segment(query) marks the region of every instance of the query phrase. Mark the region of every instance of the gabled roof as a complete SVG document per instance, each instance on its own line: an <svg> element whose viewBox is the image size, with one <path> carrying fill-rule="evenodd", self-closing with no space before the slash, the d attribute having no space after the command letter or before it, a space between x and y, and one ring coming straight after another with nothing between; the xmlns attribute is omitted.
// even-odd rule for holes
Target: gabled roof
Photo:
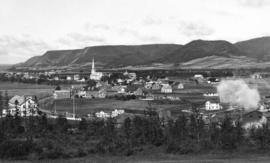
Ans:
<svg viewBox="0 0 270 163"><path fill-rule="evenodd" d="M23 96L16 95L10 99L9 102L10 104L14 104L15 106L15 101L17 100L18 101L18 105L20 105L24 103L25 101L25 97Z"/></svg>

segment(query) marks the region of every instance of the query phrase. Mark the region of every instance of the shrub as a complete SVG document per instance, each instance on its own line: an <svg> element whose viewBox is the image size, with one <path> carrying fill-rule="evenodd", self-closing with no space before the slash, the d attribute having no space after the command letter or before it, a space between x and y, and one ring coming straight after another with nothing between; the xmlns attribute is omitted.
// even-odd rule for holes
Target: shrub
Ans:
<svg viewBox="0 0 270 163"><path fill-rule="evenodd" d="M13 140L9 140L2 142L0 145L0 157L3 158L18 158L20 159L27 155L31 152L32 152L36 145L29 141Z"/></svg>

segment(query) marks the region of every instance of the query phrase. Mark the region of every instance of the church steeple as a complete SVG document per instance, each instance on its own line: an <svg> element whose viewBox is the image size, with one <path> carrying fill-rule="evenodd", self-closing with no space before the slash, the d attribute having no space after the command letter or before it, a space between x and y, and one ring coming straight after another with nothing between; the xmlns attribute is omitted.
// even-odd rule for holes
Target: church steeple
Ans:
<svg viewBox="0 0 270 163"><path fill-rule="evenodd" d="M91 74L94 74L95 72L95 68L94 57L92 60L92 67Z"/></svg>
<svg viewBox="0 0 270 163"><path fill-rule="evenodd" d="M92 60L92 67L90 77L91 80L97 80L95 81L102 79L100 78L104 75L103 74L102 72L96 72L95 67L94 57Z"/></svg>

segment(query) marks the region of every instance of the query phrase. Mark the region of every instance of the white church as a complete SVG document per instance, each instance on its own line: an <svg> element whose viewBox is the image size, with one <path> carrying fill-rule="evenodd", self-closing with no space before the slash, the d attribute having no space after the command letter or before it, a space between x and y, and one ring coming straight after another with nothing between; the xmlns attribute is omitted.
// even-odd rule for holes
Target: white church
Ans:
<svg viewBox="0 0 270 163"><path fill-rule="evenodd" d="M94 58L92 61L92 68L90 76L91 81L92 80L100 80L103 75L103 73L101 72L96 72L95 67Z"/></svg>

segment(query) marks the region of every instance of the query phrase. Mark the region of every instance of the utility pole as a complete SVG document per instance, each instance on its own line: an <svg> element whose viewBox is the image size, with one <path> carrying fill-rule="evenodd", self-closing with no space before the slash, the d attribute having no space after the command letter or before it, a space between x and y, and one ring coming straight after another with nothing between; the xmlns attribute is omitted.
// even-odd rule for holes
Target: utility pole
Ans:
<svg viewBox="0 0 270 163"><path fill-rule="evenodd" d="M73 95L73 118L75 118L75 97Z"/></svg>
<svg viewBox="0 0 270 163"><path fill-rule="evenodd" d="M56 101L54 99L54 112L56 115Z"/></svg>

